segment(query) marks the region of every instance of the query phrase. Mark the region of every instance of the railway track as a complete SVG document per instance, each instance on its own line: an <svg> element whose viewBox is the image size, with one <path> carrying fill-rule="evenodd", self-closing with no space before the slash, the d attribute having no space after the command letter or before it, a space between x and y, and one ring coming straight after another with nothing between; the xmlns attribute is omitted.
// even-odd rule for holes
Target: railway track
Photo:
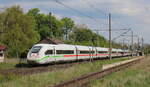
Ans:
<svg viewBox="0 0 150 87"><path fill-rule="evenodd" d="M12 74L27 75L40 73L45 72L51 72L62 69L68 68L73 66L77 64L80 64L90 62L88 61L79 61L81 62L77 61L79 62L76 61L75 62L67 63L52 64L51 66L51 64L42 66L28 67L27 66L19 68L9 69L0 70L0 74L5 75ZM102 60L94 60L95 61L91 61L91 62L100 61ZM107 60L105 58L103 60Z"/></svg>
<svg viewBox="0 0 150 87"><path fill-rule="evenodd" d="M42 66L30 67L25 66L25 67L16 68L12 69L8 69L0 70L0 74L5 75L13 74L26 75L36 74L46 72L52 72L62 69L68 68L73 66L77 64L87 63L90 62L94 62L99 61L108 60L108 58L100 58L102 59L97 59L93 60L89 61L91 60L85 61L77 61L69 63L61 63L57 64L59 63L55 64L49 65L44 66L46 65ZM115 57L112 59L118 58L120 57Z"/></svg>
<svg viewBox="0 0 150 87"><path fill-rule="evenodd" d="M63 64L53 65L49 66L51 65L44 66L32 67L18 68L12 69L0 70L0 74L5 75L12 74L27 75L40 73L45 72L50 72L62 69L68 68L78 63L69 63L71 64L66 63L68 64Z"/></svg>
<svg viewBox="0 0 150 87"><path fill-rule="evenodd" d="M98 61L107 60L107 58L101 58L103 59L88 61L77 61L69 63L64 63L49 65L44 66L30 67L24 67L12 69L0 70L0 74L5 75L12 74L27 75L35 74L45 72L51 72L56 71L62 69L68 68L73 66L73 65L85 63L89 62L93 62Z"/></svg>
<svg viewBox="0 0 150 87"><path fill-rule="evenodd" d="M134 64L137 63L143 59L143 57L139 58L138 58L135 60L124 63L110 68L102 70L98 72L93 73L86 75L84 75L78 78L71 80L67 82L61 83L57 85L53 86L54 87L84 87L85 83L86 84L91 80L92 80L96 79L101 78L112 73L113 72L115 72L125 68Z"/></svg>

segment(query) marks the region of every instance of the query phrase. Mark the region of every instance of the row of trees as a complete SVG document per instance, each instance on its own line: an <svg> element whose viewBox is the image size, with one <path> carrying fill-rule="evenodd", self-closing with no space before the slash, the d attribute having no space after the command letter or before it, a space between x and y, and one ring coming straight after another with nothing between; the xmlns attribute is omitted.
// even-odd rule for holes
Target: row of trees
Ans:
<svg viewBox="0 0 150 87"><path fill-rule="evenodd" d="M83 25L75 25L75 23L71 18L65 17L61 19L58 19L54 16L50 14L52 13L46 14L40 13L40 10L37 8L30 9L29 11L25 13L22 8L19 7L21 6L13 6L9 8L7 8L5 9L0 11L0 33L1 31L0 38L0 45L5 45L8 49L7 48L7 53L8 57L17 57L21 56L22 53L26 53L32 46L34 44L38 42L38 41L47 37L56 38L61 40L65 42L66 43L73 44L86 45L97 46L108 47L108 42L103 36L99 35L98 35L92 31L87 27ZM114 47L115 45L120 46L120 45L115 43Z"/></svg>

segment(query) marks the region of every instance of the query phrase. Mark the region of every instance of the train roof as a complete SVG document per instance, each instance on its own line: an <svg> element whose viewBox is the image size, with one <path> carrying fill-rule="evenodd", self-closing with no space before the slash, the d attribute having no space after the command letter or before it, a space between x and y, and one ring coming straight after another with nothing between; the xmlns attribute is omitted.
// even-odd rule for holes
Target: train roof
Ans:
<svg viewBox="0 0 150 87"><path fill-rule="evenodd" d="M93 47L92 46L82 46L82 45L58 44L56 45L56 44L37 44L33 46L45 46L48 47L48 46L55 47L56 49L62 49L62 50L65 49L65 50L75 49L77 46L78 50L89 50L89 47L90 49L93 49ZM109 48L104 48L104 47L96 47L96 48L98 51L108 51L109 50ZM115 49L115 48L112 49L112 51L122 52L125 51L125 52L129 52L129 50ZM95 47L94 47L95 48Z"/></svg>
<svg viewBox="0 0 150 87"><path fill-rule="evenodd" d="M36 44L33 46L57 46L54 44Z"/></svg>

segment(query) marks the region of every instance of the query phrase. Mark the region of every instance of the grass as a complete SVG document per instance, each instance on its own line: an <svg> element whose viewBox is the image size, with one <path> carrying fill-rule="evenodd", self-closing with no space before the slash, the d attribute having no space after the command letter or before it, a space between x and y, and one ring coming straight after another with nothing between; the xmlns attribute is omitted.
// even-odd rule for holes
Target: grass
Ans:
<svg viewBox="0 0 150 87"><path fill-rule="evenodd" d="M0 83L2 83L10 81L15 80L15 79L20 77L20 75L11 74L7 75L1 75L0 73Z"/></svg>
<svg viewBox="0 0 150 87"><path fill-rule="evenodd" d="M15 68L15 67L17 63L13 63L9 62L11 63L7 63L3 62L5 63L0 63L0 70L5 69L11 69Z"/></svg>
<svg viewBox="0 0 150 87"><path fill-rule="evenodd" d="M19 59L11 58L13 59L6 59L5 62L0 63L0 70L9 69L13 69L17 67L20 67L18 66L22 63L23 64L27 64L26 61L23 61L19 62Z"/></svg>
<svg viewBox="0 0 150 87"><path fill-rule="evenodd" d="M17 75L13 77L13 79L10 78L9 80L0 82L0 86L5 87L39 87L52 86L61 82L67 81L72 79L83 75L86 74L93 72L99 71L101 68L103 64L108 64L120 61L126 60L129 58L123 58L119 59L107 60L102 61L98 61L91 63L90 62L82 64L75 65L71 67L65 69L61 69L57 71L53 72L47 72L38 74L23 76L19 76ZM3 78L4 80L6 79L4 78Z"/></svg>
<svg viewBox="0 0 150 87"><path fill-rule="evenodd" d="M150 59L146 59L141 63L136 65L124 70L117 72L105 77L106 78L91 81L89 85L89 87L150 87L149 84L150 86L150 62L149 64L150 60Z"/></svg>

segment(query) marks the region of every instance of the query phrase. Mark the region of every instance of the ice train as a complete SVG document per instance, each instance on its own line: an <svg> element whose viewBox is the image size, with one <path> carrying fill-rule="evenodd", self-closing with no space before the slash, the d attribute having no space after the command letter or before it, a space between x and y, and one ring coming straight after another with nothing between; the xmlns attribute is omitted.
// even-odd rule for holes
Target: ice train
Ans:
<svg viewBox="0 0 150 87"><path fill-rule="evenodd" d="M105 58L104 57L108 58L109 54L109 49L107 48L98 47L86 46L77 45L61 44L56 45L52 44L37 44L35 45L30 49L28 53L27 58L28 63L33 64L45 64L54 62L67 61L74 61L90 59L103 58L101 57ZM121 56L126 56L130 55L130 54L129 50L113 49L112 50L112 57Z"/></svg>

